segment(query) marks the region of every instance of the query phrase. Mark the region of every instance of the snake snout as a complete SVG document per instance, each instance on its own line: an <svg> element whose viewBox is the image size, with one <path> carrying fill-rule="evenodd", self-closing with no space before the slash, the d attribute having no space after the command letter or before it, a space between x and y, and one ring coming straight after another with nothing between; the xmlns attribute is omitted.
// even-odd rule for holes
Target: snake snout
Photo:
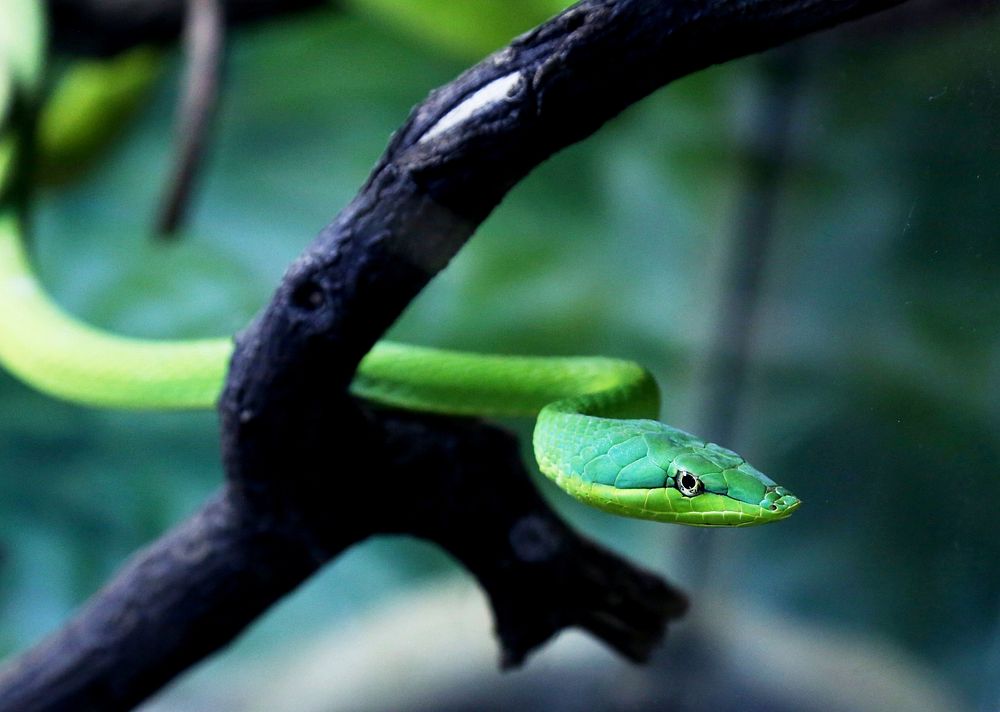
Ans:
<svg viewBox="0 0 1000 712"><path fill-rule="evenodd" d="M771 513L772 515L787 516L800 506L801 500L783 487L776 486L774 487L769 487L766 494L760 505L764 509Z"/></svg>

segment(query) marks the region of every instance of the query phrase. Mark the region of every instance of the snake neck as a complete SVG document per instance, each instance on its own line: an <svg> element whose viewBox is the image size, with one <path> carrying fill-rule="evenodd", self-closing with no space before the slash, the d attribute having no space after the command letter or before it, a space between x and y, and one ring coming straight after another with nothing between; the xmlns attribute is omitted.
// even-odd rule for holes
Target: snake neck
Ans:
<svg viewBox="0 0 1000 712"><path fill-rule="evenodd" d="M586 465L598 456L628 448L628 444L641 436L661 432L664 426L653 418L659 413L659 391L651 375L643 369L636 377L625 380L615 387L556 401L542 409L538 416L533 437L533 448L541 469L546 475L558 482L568 479L583 479Z"/></svg>

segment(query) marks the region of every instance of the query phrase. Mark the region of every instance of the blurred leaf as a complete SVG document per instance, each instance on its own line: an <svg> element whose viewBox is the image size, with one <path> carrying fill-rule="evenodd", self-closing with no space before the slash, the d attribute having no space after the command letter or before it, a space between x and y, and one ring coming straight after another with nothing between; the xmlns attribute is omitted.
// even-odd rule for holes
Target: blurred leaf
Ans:
<svg viewBox="0 0 1000 712"><path fill-rule="evenodd" d="M568 0L420 0L348 0L348 4L361 12L384 19L412 35L459 56L478 58L509 43L512 38L543 22L572 3Z"/></svg>
<svg viewBox="0 0 1000 712"><path fill-rule="evenodd" d="M121 136L128 122L149 97L152 85L160 75L162 51L147 47L140 47L108 59L76 61L68 67L43 107L38 128L38 177L45 183L60 183L77 178L87 170L113 140Z"/></svg>

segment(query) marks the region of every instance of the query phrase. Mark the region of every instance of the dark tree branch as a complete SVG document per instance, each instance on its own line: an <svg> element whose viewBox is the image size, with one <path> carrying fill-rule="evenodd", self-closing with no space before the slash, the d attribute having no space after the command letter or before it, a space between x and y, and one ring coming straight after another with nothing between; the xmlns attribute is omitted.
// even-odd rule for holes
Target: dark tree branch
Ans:
<svg viewBox="0 0 1000 712"><path fill-rule="evenodd" d="M0 680L0 710L23 712L38 710L118 710L132 707L194 662L229 642L251 620L309 576L320 565L296 539L296 534L273 526L231 491L226 491L209 501L197 514L138 554L64 628L3 670Z"/></svg>
<svg viewBox="0 0 1000 712"><path fill-rule="evenodd" d="M174 42L182 31L186 0L46 0L54 46L61 51L89 55L113 55L140 44ZM955 21L986 12L994 0L908 0L915 8L900 17L881 17L848 34L858 42L891 41L913 31L940 27L941 22ZM225 7L227 24L231 26L249 24L313 9L338 9L339 3L335 0L221 0Z"/></svg>
<svg viewBox="0 0 1000 712"><path fill-rule="evenodd" d="M387 413L381 423L392 461L401 472L432 472L442 460L457 468L417 498L402 498L381 518L387 530L414 535L436 542L472 572L490 597L502 648L502 665L519 665L528 653L564 627L576 625L588 629L631 660L643 661L662 637L666 621L682 615L687 606L685 597L655 576L639 570L570 531L541 499L522 463L517 441L507 433L472 422L451 421L447 430L437 427L434 439L428 439L428 425L450 423L444 419L431 419Z"/></svg>
<svg viewBox="0 0 1000 712"><path fill-rule="evenodd" d="M318 501L306 507L301 500L281 509L229 486L193 517L140 553L61 630L5 670L0 680L0 709L21 712L46 710L107 711L130 708L198 660L229 642L242 628L350 544L373 533L406 533L434 540L468 566L492 597L505 663L514 664L555 631L574 623L592 629L629 658L643 660L662 635L665 621L683 613L685 598L653 576L637 569L572 533L540 499L520 461L516 439L504 432L474 422L376 410L363 418L379 440L379 453L367 459L373 474L356 485L343 482L348 473L328 462L322 481L300 496ZM387 476L381 485L377 473L407 473L408 486ZM345 525L345 511L361 510L361 517Z"/></svg>
<svg viewBox="0 0 1000 712"><path fill-rule="evenodd" d="M368 410L345 395L357 363L427 281L440 270L513 185L550 154L587 136L616 114L660 86L703 67L783 43L810 32L897 4L901 0L585 0L431 94L399 130L358 196L288 270L271 303L238 339L220 409L227 488L224 497L132 564L61 633L9 669L0 684L0 710L119 709L140 700L184 667L224 644L267 605L350 542L381 531L407 532L439 541L478 577L493 602L505 663L515 664L553 633L566 625L582 625L633 659L642 659L659 638L666 620L683 612L683 598L664 584L575 536L543 506L514 459L512 441L485 426ZM202 629L218 613L221 621Z"/></svg>

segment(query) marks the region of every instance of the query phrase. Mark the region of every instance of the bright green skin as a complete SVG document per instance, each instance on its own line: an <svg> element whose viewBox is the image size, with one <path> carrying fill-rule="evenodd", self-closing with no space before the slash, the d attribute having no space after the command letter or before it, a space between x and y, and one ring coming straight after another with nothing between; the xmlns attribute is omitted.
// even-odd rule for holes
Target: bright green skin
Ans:
<svg viewBox="0 0 1000 712"><path fill-rule="evenodd" d="M541 470L566 492L594 506L620 515L700 526L743 526L780 520L796 509L800 501L752 467L740 455L648 418L657 414L659 395L651 375L636 363L600 358L531 358L467 354L381 342L363 359L351 389L356 395L389 405L431 412L486 415L538 415L533 446ZM56 397L100 407L148 409L211 408L220 392L232 346L229 340L155 341L124 338L94 329L61 311L45 294L31 271L20 241L18 224L10 211L0 216L0 362L25 381ZM674 483L680 469L699 477L705 493L685 497Z"/></svg>
<svg viewBox="0 0 1000 712"><path fill-rule="evenodd" d="M600 358L533 358L468 354L381 342L362 360L351 388L356 395L391 406L449 414L516 416L538 414L533 441L539 467L563 490L582 501L619 515L700 526L745 526L781 520L797 508L799 500L744 461L740 455L654 420L659 408L659 392L651 375L636 363ZM0 363L23 380L53 396L98 407L144 409L212 408L220 392L233 346L229 340L157 341L125 338L96 329L63 312L47 295L30 268L15 211L0 198ZM0 130L0 194L12 168L13 136ZM679 490L685 477L695 477L702 492L687 496ZM0 91L0 122L3 117L4 91Z"/></svg>

